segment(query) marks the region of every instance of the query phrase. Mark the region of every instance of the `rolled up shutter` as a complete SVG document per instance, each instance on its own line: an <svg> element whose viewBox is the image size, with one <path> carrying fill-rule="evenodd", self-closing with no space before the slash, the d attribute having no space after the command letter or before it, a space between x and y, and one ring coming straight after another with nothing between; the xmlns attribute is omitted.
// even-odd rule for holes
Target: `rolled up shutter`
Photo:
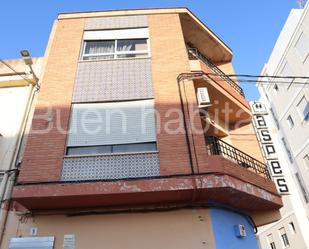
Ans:
<svg viewBox="0 0 309 249"><path fill-rule="evenodd" d="M140 101L118 102L106 103L74 104L71 116L70 128L68 138L67 146L85 146L102 145L119 144L140 143L156 141L156 135L155 118L153 105L153 100L142 100Z"/></svg>

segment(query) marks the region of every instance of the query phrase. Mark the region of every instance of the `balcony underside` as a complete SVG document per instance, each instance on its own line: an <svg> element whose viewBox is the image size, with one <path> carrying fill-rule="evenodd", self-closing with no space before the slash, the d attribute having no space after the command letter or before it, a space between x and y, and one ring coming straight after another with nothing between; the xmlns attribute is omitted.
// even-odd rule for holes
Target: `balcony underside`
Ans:
<svg viewBox="0 0 309 249"><path fill-rule="evenodd" d="M195 88L202 87L207 87L208 92L210 100L212 105L207 107L207 111L213 115L215 115L221 120L226 120L226 123L233 124L238 123L236 122L250 123L252 117L250 108L246 100L241 96L236 93L232 93L236 95L235 97L224 88L229 88L228 84L227 87L222 80L218 81L217 77L207 77L209 78L194 80ZM229 89L230 92L234 91L233 89Z"/></svg>
<svg viewBox="0 0 309 249"><path fill-rule="evenodd" d="M93 208L104 207L113 208L139 206L173 204L210 203L218 203L251 212L256 212L266 210L278 210L282 205L281 199L277 192L273 182L237 165L229 160L219 156L209 156L210 168L201 170L200 174L190 175L139 179L74 182L40 183L28 183L16 186L13 193L13 199L29 210L52 210L84 208Z"/></svg>

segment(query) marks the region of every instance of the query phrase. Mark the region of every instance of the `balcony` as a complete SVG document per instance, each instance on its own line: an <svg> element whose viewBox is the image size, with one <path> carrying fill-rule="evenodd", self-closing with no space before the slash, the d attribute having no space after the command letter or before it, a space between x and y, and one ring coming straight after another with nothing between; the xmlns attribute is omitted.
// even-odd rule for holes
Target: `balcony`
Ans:
<svg viewBox="0 0 309 249"><path fill-rule="evenodd" d="M257 160L245 153L239 150L231 145L227 143L222 140L212 136L207 136L206 138L208 153L211 155L220 155L234 162L240 166L251 171L252 171L266 179L271 179L270 174L266 165L263 163Z"/></svg>
<svg viewBox="0 0 309 249"><path fill-rule="evenodd" d="M196 48L188 48L188 55L191 72L199 73L203 74L203 77L193 80L195 88L203 87L207 87L212 106L207 107L208 114L213 115L219 111L219 120L226 120L226 115L223 113L229 113L229 124L234 124L239 121L243 122L245 120L250 124L252 116L250 106L247 100L245 99L243 90L236 82L227 75L216 65ZM231 62L221 65L230 69L229 70L233 71ZM223 132L224 134L224 127L221 127Z"/></svg>
<svg viewBox="0 0 309 249"><path fill-rule="evenodd" d="M201 53L200 53L198 49L194 48L189 48L188 51L188 55L190 60L199 60L201 61L210 68L212 72L217 75L224 81L233 89L239 94L243 97L245 97L244 93L241 87L233 80L228 76L218 67L213 63L205 56Z"/></svg>

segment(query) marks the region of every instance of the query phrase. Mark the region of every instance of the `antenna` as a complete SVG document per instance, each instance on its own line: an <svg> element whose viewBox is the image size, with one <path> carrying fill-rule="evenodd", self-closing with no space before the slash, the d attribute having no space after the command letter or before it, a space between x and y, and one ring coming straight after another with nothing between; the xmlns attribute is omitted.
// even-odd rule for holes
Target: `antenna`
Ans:
<svg viewBox="0 0 309 249"><path fill-rule="evenodd" d="M299 8L304 8L305 4L306 4L306 0L297 0L297 2L299 6Z"/></svg>

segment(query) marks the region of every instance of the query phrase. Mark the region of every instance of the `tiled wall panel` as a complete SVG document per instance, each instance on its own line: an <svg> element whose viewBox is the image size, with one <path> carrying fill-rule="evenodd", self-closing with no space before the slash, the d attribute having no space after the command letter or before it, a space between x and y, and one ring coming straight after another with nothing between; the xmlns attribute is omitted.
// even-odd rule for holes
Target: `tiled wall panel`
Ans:
<svg viewBox="0 0 309 249"><path fill-rule="evenodd" d="M73 102L89 102L106 101L129 100L151 98L153 98L153 90L151 66L151 62L149 58L145 58L141 59L115 60L83 62L79 62L73 95Z"/></svg>
<svg viewBox="0 0 309 249"><path fill-rule="evenodd" d="M63 163L63 167L61 181L99 180L132 178L143 177L160 176L159 158L157 153L142 153L140 154L109 155L105 155L82 157L73 157L65 158Z"/></svg>
<svg viewBox="0 0 309 249"><path fill-rule="evenodd" d="M147 16L143 15L139 15L135 16L117 16L107 17L91 18L87 18L85 22L85 30L89 30L108 29L113 29L128 28L147 27L148 25L147 20Z"/></svg>

